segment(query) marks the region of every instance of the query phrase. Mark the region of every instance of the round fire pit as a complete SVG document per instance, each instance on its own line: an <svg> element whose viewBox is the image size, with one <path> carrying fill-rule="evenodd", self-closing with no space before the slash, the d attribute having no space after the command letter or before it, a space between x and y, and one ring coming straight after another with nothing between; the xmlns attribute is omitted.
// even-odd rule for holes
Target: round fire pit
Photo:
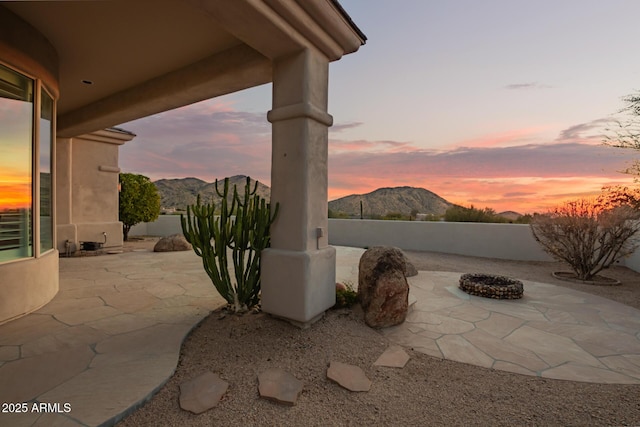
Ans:
<svg viewBox="0 0 640 427"><path fill-rule="evenodd" d="M501 299L518 299L523 297L523 284L521 281L498 275L482 274L465 274L460 277L459 288L469 294L488 298Z"/></svg>

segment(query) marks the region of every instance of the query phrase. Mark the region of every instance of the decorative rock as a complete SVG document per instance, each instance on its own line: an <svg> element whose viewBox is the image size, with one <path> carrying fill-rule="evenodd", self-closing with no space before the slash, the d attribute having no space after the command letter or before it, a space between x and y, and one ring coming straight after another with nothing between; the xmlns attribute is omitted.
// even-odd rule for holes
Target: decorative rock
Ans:
<svg viewBox="0 0 640 427"><path fill-rule="evenodd" d="M398 368L403 368L406 364L410 358L408 354L399 346L389 346L383 353L374 363L374 365L379 366Z"/></svg>
<svg viewBox="0 0 640 427"><path fill-rule="evenodd" d="M405 275L405 256L399 248L378 246L369 249L362 255L359 265L358 293L365 317L366 324L375 328L382 328L396 325L404 322L408 309L408 301L409 287Z"/></svg>
<svg viewBox="0 0 640 427"><path fill-rule="evenodd" d="M299 395L303 389L303 383L291 374L283 370L275 368L272 368L258 375L259 391L261 397L282 403L291 405L295 404Z"/></svg>
<svg viewBox="0 0 640 427"><path fill-rule="evenodd" d="M334 362L332 361L327 371L327 377L347 390L359 392L364 391L369 391L372 383L366 376L363 370L359 367L338 362Z"/></svg>
<svg viewBox="0 0 640 427"><path fill-rule="evenodd" d="M183 251L187 251L192 249L191 245L188 242L183 235L179 234L174 234L169 236L161 238L154 247L154 252L160 252Z"/></svg>
<svg viewBox="0 0 640 427"><path fill-rule="evenodd" d="M203 412L216 406L228 389L228 383L220 378L217 374L208 371L193 379L185 382L180 385L180 405L182 409L198 414Z"/></svg>

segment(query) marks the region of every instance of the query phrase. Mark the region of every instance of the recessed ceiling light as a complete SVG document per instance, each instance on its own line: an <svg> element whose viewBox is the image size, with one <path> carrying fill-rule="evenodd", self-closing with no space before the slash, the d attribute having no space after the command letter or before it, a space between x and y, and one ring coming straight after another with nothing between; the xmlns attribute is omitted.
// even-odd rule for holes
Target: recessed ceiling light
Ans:
<svg viewBox="0 0 640 427"><path fill-rule="evenodd" d="M82 80L82 84L83 83L87 85L92 85L93 83L93 81L89 80Z"/></svg>

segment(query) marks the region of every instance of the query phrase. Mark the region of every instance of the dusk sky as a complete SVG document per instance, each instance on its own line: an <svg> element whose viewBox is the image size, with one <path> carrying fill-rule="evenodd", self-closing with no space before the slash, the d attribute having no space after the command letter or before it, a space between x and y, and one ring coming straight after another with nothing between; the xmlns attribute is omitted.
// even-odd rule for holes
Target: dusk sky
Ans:
<svg viewBox="0 0 640 427"><path fill-rule="evenodd" d="M335 118L329 134L329 199L369 192L381 187L412 186L429 189L451 202L499 211L543 212L564 200L598 193L603 185L633 183L632 177L618 173L640 156L640 152L603 146L604 134L623 105L622 97L640 90L640 60L637 44L640 39L640 0L546 0L526 1L502 0L402 0L339 0L368 38L366 46L330 65L329 113ZM271 85L266 85L120 125L138 136L120 149L120 163L123 171L143 174L153 179L195 177L208 181L241 173L270 184L271 133L265 114L271 107Z"/></svg>

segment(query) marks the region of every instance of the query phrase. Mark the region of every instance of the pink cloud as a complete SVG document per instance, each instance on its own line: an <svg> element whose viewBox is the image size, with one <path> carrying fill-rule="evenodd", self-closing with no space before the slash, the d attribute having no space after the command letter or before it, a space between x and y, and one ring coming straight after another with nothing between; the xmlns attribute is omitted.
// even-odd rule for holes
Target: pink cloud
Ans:
<svg viewBox="0 0 640 427"><path fill-rule="evenodd" d="M425 149L407 141L329 139L329 200L352 194L361 194L380 188L406 185L426 188L455 203L523 212L544 211L562 199L598 192L603 185L619 182L628 183L629 179L617 172L626 168L629 162L640 156L636 151L613 148L594 143L601 122L599 120L566 128L553 143L530 143L545 129L541 127L515 130L467 141L465 145L446 150ZM192 106L122 125L139 136L121 148L120 164L124 171L144 174L153 179L194 176L208 181L230 175L247 174L269 185L271 162L271 129L265 114L236 111L231 104L210 102L203 109ZM361 123L347 123L341 129L356 127Z"/></svg>
<svg viewBox="0 0 640 427"><path fill-rule="evenodd" d="M414 150L410 152L352 152L331 154L329 161L330 199L352 194L366 193L380 187L409 185L426 188L455 203L464 204L474 204L499 210L545 211L563 199L599 192L602 186L614 183L629 182L628 178L619 173L628 161L639 155L635 152L598 145L571 143L561 144L534 144L512 147L474 148L462 148L441 152L426 150Z"/></svg>
<svg viewBox="0 0 640 427"><path fill-rule="evenodd" d="M549 127L535 127L512 130L498 133L494 133L471 139L462 141L454 145L457 147L495 147L510 146L524 144L528 144L539 140L542 132L547 131Z"/></svg>
<svg viewBox="0 0 640 427"><path fill-rule="evenodd" d="M392 141L379 141L357 140L350 141L346 140L330 139L329 144L329 153L353 152L357 151L370 152L385 152L389 153L398 152L409 152L419 150L415 147L410 144L411 143Z"/></svg>

